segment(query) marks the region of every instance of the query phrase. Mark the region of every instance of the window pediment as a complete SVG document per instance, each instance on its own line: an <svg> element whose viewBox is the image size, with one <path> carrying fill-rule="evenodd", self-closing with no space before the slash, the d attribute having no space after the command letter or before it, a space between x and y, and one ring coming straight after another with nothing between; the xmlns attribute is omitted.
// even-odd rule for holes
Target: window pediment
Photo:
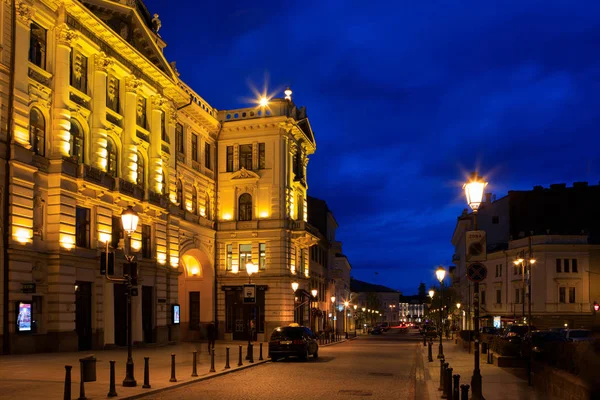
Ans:
<svg viewBox="0 0 600 400"><path fill-rule="evenodd" d="M243 180L253 182L260 180L260 176L256 173L252 171L246 169L242 167L241 169L233 173L232 174L230 179L233 180Z"/></svg>

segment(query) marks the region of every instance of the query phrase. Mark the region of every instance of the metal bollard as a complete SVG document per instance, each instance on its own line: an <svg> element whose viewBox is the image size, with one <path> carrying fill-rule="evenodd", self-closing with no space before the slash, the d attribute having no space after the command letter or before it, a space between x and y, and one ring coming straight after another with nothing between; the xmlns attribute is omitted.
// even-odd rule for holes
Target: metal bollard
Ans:
<svg viewBox="0 0 600 400"><path fill-rule="evenodd" d="M226 347L226 364L224 368L225 369L230 369L230 364L229 360L230 356L230 351L229 347Z"/></svg>
<svg viewBox="0 0 600 400"><path fill-rule="evenodd" d="M142 387L143 388L151 388L149 377L149 357L144 357L145 362L144 367L144 383Z"/></svg>
<svg viewBox="0 0 600 400"><path fill-rule="evenodd" d="M459 400L468 400L468 394L470 386L468 384L464 384L460 386L461 392L461 399Z"/></svg>
<svg viewBox="0 0 600 400"><path fill-rule="evenodd" d="M460 387L459 389L460 383L460 375L456 374L457 375L453 375L453 389L452 400L460 400L459 397L460 392L459 394Z"/></svg>
<svg viewBox="0 0 600 400"><path fill-rule="evenodd" d="M442 397L443 398L451 399L452 397L452 376L453 368L447 368L445 372L444 387L444 389Z"/></svg>
<svg viewBox="0 0 600 400"><path fill-rule="evenodd" d="M433 362L432 351L432 344L430 341L428 344L428 362Z"/></svg>
<svg viewBox="0 0 600 400"><path fill-rule="evenodd" d="M263 344L262 341L259 345L259 361L265 360L263 358Z"/></svg>
<svg viewBox="0 0 600 400"><path fill-rule="evenodd" d="M423 345L425 348L426 344L426 337L427 336L423 335Z"/></svg>
<svg viewBox="0 0 600 400"><path fill-rule="evenodd" d="M253 352L253 344L251 343L250 342L248 351L249 353L249 361L250 363L254 363Z"/></svg>
<svg viewBox="0 0 600 400"><path fill-rule="evenodd" d="M238 367L243 365L242 360L242 345L239 345L239 358Z"/></svg>
<svg viewBox="0 0 600 400"><path fill-rule="evenodd" d="M78 399L79 400L87 400L87 398L85 394L84 380L83 365L83 361L80 360L80 395Z"/></svg>
<svg viewBox="0 0 600 400"><path fill-rule="evenodd" d="M65 374L64 395L64 400L71 400L71 372L72 366L65 365Z"/></svg>
<svg viewBox="0 0 600 400"><path fill-rule="evenodd" d="M215 353L214 346L211 352L211 367L209 371L210 372L216 372L215 367Z"/></svg>
<svg viewBox="0 0 600 400"><path fill-rule="evenodd" d="M175 373L175 354L171 354L171 377L169 381L170 382L177 382L177 381Z"/></svg>
<svg viewBox="0 0 600 400"><path fill-rule="evenodd" d="M482 342L481 345L482 352L483 354L487 354L488 352L488 343L484 342Z"/></svg>
<svg viewBox="0 0 600 400"><path fill-rule="evenodd" d="M444 363L444 359L440 359L440 384L438 388L438 391L442 391L443 389L444 371L445 367Z"/></svg>
<svg viewBox="0 0 600 400"><path fill-rule="evenodd" d="M193 354L193 365L191 377L196 377L198 376L197 371L197 351L194 351Z"/></svg>
<svg viewBox="0 0 600 400"><path fill-rule="evenodd" d="M107 395L107 397L114 397L118 396L117 391L116 393L115 378L115 361L111 360L110 362L109 360L110 366L110 375L109 380L110 378L109 387L109 391Z"/></svg>

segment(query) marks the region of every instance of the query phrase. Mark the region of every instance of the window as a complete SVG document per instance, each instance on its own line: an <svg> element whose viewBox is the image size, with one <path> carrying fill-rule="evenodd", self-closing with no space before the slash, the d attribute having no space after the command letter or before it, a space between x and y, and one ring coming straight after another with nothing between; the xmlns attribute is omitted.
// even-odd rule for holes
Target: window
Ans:
<svg viewBox="0 0 600 400"><path fill-rule="evenodd" d="M290 255L290 260L291 264L290 265L292 274L296 272L296 249L293 245L291 248Z"/></svg>
<svg viewBox="0 0 600 400"><path fill-rule="evenodd" d="M252 196L247 193L243 193L239 198L239 208L238 213L239 211L238 220L241 221L248 221L252 220Z"/></svg>
<svg viewBox="0 0 600 400"><path fill-rule="evenodd" d="M226 247L226 269L227 271L231 271L232 269L232 245L230 244L229 243Z"/></svg>
<svg viewBox="0 0 600 400"><path fill-rule="evenodd" d="M481 304L484 305L486 304L486 291L481 291Z"/></svg>
<svg viewBox="0 0 600 400"><path fill-rule="evenodd" d="M107 77L107 81L106 106L111 110L119 114L119 98L120 82L115 76L109 75Z"/></svg>
<svg viewBox="0 0 600 400"><path fill-rule="evenodd" d="M117 150L116 146L114 142L111 138L107 138L107 148L106 146L107 153L107 157L106 172L113 177L117 177L118 159Z"/></svg>
<svg viewBox="0 0 600 400"><path fill-rule="evenodd" d="M115 249L118 247L120 239L122 238L122 234L121 219L119 216L113 216L111 222L112 220L111 233L111 247Z"/></svg>
<svg viewBox="0 0 600 400"><path fill-rule="evenodd" d="M499 270L498 275L500 277L502 277L502 264L498 265L498 272Z"/></svg>
<svg viewBox="0 0 600 400"><path fill-rule="evenodd" d="M165 112L163 111L162 110L160 119L161 123L161 140L165 142L169 143L169 140L166 129Z"/></svg>
<svg viewBox="0 0 600 400"><path fill-rule="evenodd" d="M299 167L300 163L300 153L298 152L294 155L293 166L293 172L296 177L299 177L300 173Z"/></svg>
<svg viewBox="0 0 600 400"><path fill-rule="evenodd" d="M210 143L205 143L205 156L204 160L205 162L204 164L207 169L211 170L211 147Z"/></svg>
<svg viewBox="0 0 600 400"><path fill-rule="evenodd" d="M79 247L90 248L90 209L80 207L76 207L76 246Z"/></svg>
<svg viewBox="0 0 600 400"><path fill-rule="evenodd" d="M559 273L561 272L561 259L556 259L556 272Z"/></svg>
<svg viewBox="0 0 600 400"><path fill-rule="evenodd" d="M145 188L145 168L144 159L140 152L137 155L137 169L136 184L142 187L143 188Z"/></svg>
<svg viewBox="0 0 600 400"><path fill-rule="evenodd" d="M563 261L563 265L564 267L563 272L568 273L570 269L569 266L569 259L564 259Z"/></svg>
<svg viewBox="0 0 600 400"><path fill-rule="evenodd" d="M176 203L178 204L180 209L184 209L183 189L183 184L181 180L177 180L176 191Z"/></svg>
<svg viewBox="0 0 600 400"><path fill-rule="evenodd" d="M151 237L151 226L149 225L144 225L146 224L142 225L142 247L141 251L142 253L142 257L148 259L152 258Z"/></svg>
<svg viewBox="0 0 600 400"><path fill-rule="evenodd" d="M197 190L194 186L192 189L192 210L191 210L196 216L198 213L197 201L198 202Z"/></svg>
<svg viewBox="0 0 600 400"><path fill-rule="evenodd" d="M47 31L36 23L32 22L30 26L30 40L29 57L29 61L40 68L45 69L46 67L46 41Z"/></svg>
<svg viewBox="0 0 600 400"><path fill-rule="evenodd" d="M45 120L43 115L40 110L34 107L30 112L30 142L34 153L41 156L45 156Z"/></svg>
<svg viewBox="0 0 600 400"><path fill-rule="evenodd" d="M200 292L195 291L189 293L189 330L200 330Z"/></svg>
<svg viewBox="0 0 600 400"><path fill-rule="evenodd" d="M72 119L71 121L70 134L70 157L77 161L79 163L84 163L84 140L83 131L81 126L76 120Z"/></svg>
<svg viewBox="0 0 600 400"><path fill-rule="evenodd" d="M559 290L559 302L561 303L565 303L566 301L566 288L564 287L560 287Z"/></svg>
<svg viewBox="0 0 600 400"><path fill-rule="evenodd" d="M227 146L226 151L226 172L233 172L233 146Z"/></svg>
<svg viewBox="0 0 600 400"><path fill-rule="evenodd" d="M244 168L248 170L252 170L252 145L240 145L239 148L239 162L240 168Z"/></svg>
<svg viewBox="0 0 600 400"><path fill-rule="evenodd" d="M167 190L167 186L166 177L164 171L164 169L161 169L160 175L161 173L161 179L160 194L165 195Z"/></svg>
<svg viewBox="0 0 600 400"><path fill-rule="evenodd" d="M502 303L501 298L502 300L501 292L500 288L499 290L498 288L496 291L496 304L500 304Z"/></svg>
<svg viewBox="0 0 600 400"><path fill-rule="evenodd" d="M78 50L72 49L71 54L70 81L70 85L76 89L84 93L87 93L87 71L88 59L80 52Z"/></svg>
<svg viewBox="0 0 600 400"><path fill-rule="evenodd" d="M177 123L175 132L176 148L178 153L184 154L184 132L183 125Z"/></svg>
<svg viewBox="0 0 600 400"><path fill-rule="evenodd" d="M212 213L211 212L211 204L210 195L207 193L205 197L205 217L209 220L211 220Z"/></svg>
<svg viewBox="0 0 600 400"><path fill-rule="evenodd" d="M492 224L499 224L499 216L493 216L492 219Z"/></svg>
<svg viewBox="0 0 600 400"><path fill-rule="evenodd" d="M265 164L266 166L265 159L265 143L259 143L259 164L258 168L261 169L265 169Z"/></svg>
<svg viewBox="0 0 600 400"><path fill-rule="evenodd" d="M569 287L569 303L575 303L575 287Z"/></svg>
<svg viewBox="0 0 600 400"><path fill-rule="evenodd" d="M136 125L142 128L145 129L147 128L146 107L147 107L146 103L147 99L142 96L137 95L136 114Z"/></svg>
<svg viewBox="0 0 600 400"><path fill-rule="evenodd" d="M572 259L571 262L571 272L576 273L578 272L578 268L577 259Z"/></svg>
<svg viewBox="0 0 600 400"><path fill-rule="evenodd" d="M240 270L245 269L245 265L248 263L252 262L252 245L250 244L243 244L239 245L239 264Z"/></svg>
<svg viewBox="0 0 600 400"><path fill-rule="evenodd" d="M520 291L517 287L515 290L515 302L516 304L520 303Z"/></svg>
<svg viewBox="0 0 600 400"><path fill-rule="evenodd" d="M198 135L194 133L192 133L191 150L192 160L197 162L198 160Z"/></svg>
<svg viewBox="0 0 600 400"><path fill-rule="evenodd" d="M266 267L266 244L264 243L260 243L259 246L259 269L264 270Z"/></svg>
<svg viewBox="0 0 600 400"><path fill-rule="evenodd" d="M300 256L299 265L299 273L302 275L304 275L305 271L305 263L304 250L302 249L300 249L299 256Z"/></svg>

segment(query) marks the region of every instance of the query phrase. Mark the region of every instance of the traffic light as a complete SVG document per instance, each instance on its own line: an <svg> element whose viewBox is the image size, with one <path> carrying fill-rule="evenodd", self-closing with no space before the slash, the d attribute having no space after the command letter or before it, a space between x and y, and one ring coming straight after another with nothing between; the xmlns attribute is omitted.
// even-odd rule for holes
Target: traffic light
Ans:
<svg viewBox="0 0 600 400"><path fill-rule="evenodd" d="M108 271L108 274L110 276L114 275L114 253L110 252L108 254L108 264L106 258L107 253L102 251L100 259L100 269L101 275L106 275ZM108 270L107 269L108 266Z"/></svg>
<svg viewBox="0 0 600 400"><path fill-rule="evenodd" d="M593 308L594 314L596 314L600 309L600 304L598 302L594 301Z"/></svg>

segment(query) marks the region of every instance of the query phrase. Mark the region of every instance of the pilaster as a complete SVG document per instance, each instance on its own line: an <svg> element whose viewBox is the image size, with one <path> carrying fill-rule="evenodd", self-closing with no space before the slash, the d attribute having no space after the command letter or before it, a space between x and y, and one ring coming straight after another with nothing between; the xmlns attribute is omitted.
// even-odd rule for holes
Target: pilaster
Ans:
<svg viewBox="0 0 600 400"><path fill-rule="evenodd" d="M122 155L121 159L122 171L122 177L131 182L135 183L137 179L137 144L138 139L136 134L137 130L136 118L137 100L138 93L142 82L134 76L129 76L125 81L125 99L123 111L124 129L122 135Z"/></svg>
<svg viewBox="0 0 600 400"><path fill-rule="evenodd" d="M108 164L107 149L107 132L105 128L106 110L106 86L108 69L114 62L103 53L99 53L94 56L94 77L92 94L93 106L91 133L91 138L92 148L90 161L92 165L102 170L106 170Z"/></svg>

